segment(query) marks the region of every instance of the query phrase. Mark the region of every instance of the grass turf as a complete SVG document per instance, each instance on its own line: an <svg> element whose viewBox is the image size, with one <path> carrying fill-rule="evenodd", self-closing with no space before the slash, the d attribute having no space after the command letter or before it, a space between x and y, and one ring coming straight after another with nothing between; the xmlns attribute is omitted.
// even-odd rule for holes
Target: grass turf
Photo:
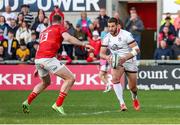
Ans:
<svg viewBox="0 0 180 125"><path fill-rule="evenodd" d="M0 91L0 123L3 124L13 123L11 124L20 123L28 124L32 123L36 123L41 124L39 123L49 124L53 123L64 124L68 123L69 124L75 123L77 124L86 123L97 124L95 123L108 124L113 123L119 124L123 123L130 124L138 123L143 124L150 123L154 124L158 123L162 124L164 123L171 124L176 123L180 123L180 91L139 91L139 97L141 104L141 111L137 112L132 107L131 97L129 91L125 91L125 99L128 110L127 112L120 112L118 102L113 91L109 93L102 93L102 91L70 91L70 92L65 101L64 106L65 112L69 115L65 116L61 116L52 110L51 106L55 101L58 95L59 91L46 91L37 97L37 99L32 103L31 108L31 112L28 114L23 114L21 107L22 102L24 101L30 92L31 91Z"/></svg>

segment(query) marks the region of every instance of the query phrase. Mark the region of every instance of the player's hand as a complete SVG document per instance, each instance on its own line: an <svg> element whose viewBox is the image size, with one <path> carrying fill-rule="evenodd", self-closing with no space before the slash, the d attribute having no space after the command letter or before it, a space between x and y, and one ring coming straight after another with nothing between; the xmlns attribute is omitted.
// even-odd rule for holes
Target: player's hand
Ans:
<svg viewBox="0 0 180 125"><path fill-rule="evenodd" d="M119 65L121 65L127 61L125 57L121 57L119 60Z"/></svg>
<svg viewBox="0 0 180 125"><path fill-rule="evenodd" d="M109 64L112 64L112 56L108 55L110 56L107 56L106 60L107 60Z"/></svg>
<svg viewBox="0 0 180 125"><path fill-rule="evenodd" d="M36 68L33 74L33 75L35 78L38 77L38 70Z"/></svg>
<svg viewBox="0 0 180 125"><path fill-rule="evenodd" d="M89 52L95 51L94 50L94 48L90 45L87 44L83 47L87 48Z"/></svg>

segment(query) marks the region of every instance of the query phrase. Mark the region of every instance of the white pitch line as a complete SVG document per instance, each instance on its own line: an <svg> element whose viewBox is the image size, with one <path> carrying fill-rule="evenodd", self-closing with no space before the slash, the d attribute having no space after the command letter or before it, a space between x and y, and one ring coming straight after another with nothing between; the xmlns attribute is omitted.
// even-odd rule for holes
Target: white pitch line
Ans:
<svg viewBox="0 0 180 125"><path fill-rule="evenodd" d="M166 109L172 109L176 108L174 109L180 108L180 105L152 105L154 106L148 105L150 106L141 106L145 108L146 107L152 107Z"/></svg>
<svg viewBox="0 0 180 125"><path fill-rule="evenodd" d="M113 110L111 111L107 110L105 111L91 112L76 113L68 114L68 116L73 116L77 115L81 116L94 115L104 114L109 113L120 112L120 109L119 111L117 110ZM180 109L180 105L150 105L146 106L148 105L143 106L142 104L142 108L153 108L168 109ZM93 107L97 105L95 105L79 105L79 107ZM75 107L78 105L67 105L67 106L71 107Z"/></svg>
<svg viewBox="0 0 180 125"><path fill-rule="evenodd" d="M72 116L77 115L81 116L92 115L96 115L108 113L119 112L117 111L101 111L97 112L88 112L84 113L86 112L82 113L78 113L68 114L68 116Z"/></svg>

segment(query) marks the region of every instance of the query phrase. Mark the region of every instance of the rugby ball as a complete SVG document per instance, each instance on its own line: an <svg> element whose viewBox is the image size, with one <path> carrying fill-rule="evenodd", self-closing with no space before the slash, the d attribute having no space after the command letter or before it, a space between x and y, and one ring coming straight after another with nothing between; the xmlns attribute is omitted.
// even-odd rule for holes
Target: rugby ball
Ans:
<svg viewBox="0 0 180 125"><path fill-rule="evenodd" d="M119 65L119 61L120 57L117 53L113 53L115 54L112 54L111 60L112 58L111 64L112 68L116 69Z"/></svg>

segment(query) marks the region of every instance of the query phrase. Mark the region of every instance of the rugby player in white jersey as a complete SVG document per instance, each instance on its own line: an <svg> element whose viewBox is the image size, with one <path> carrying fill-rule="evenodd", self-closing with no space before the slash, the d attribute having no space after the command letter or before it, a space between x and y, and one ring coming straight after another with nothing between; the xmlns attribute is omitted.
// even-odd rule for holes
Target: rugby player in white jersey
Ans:
<svg viewBox="0 0 180 125"><path fill-rule="evenodd" d="M136 56L140 51L140 50L136 42L133 38L131 34L127 31L120 29L118 29L118 23L117 19L113 18L110 18L108 22L108 26L109 32L105 37L102 44L100 53L100 57L109 61L110 64L112 64L112 56L116 54L117 56L121 58L118 58L118 66L114 68L111 68L112 80L114 90L118 99L120 103L120 110L122 111L126 111L127 109L123 97L123 88L121 82L120 84L120 79L123 74L125 73L127 77L128 81L129 88L132 94L133 106L135 110L140 110L140 105L137 96L137 73L138 69L136 61ZM106 53L107 49L110 49L111 53L111 55L107 55Z"/></svg>

